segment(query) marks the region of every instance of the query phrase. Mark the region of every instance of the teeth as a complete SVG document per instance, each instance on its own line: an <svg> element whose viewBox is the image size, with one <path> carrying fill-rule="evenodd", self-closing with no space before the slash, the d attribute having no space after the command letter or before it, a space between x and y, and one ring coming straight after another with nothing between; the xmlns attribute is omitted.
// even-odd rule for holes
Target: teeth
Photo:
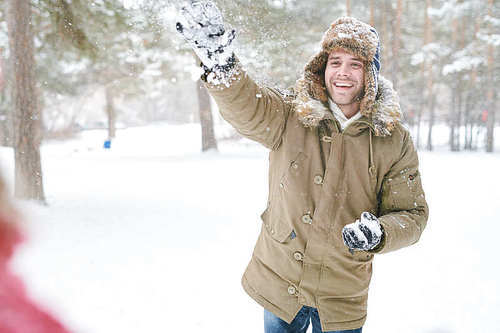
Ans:
<svg viewBox="0 0 500 333"><path fill-rule="evenodd" d="M354 86L352 84L344 83L335 83L336 86L341 87L350 87Z"/></svg>

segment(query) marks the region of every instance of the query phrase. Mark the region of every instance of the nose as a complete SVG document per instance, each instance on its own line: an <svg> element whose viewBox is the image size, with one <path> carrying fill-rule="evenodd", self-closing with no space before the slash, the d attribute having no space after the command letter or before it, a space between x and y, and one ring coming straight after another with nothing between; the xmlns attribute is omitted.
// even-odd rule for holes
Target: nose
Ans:
<svg viewBox="0 0 500 333"><path fill-rule="evenodd" d="M344 63L342 63L339 67L337 73L337 77L347 77L351 74L350 69L348 65Z"/></svg>

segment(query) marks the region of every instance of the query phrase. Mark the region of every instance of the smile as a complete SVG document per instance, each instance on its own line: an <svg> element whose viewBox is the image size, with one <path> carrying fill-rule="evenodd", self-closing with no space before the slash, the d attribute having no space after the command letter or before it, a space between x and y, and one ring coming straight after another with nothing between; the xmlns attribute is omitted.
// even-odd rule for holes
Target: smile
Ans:
<svg viewBox="0 0 500 333"><path fill-rule="evenodd" d="M335 82L334 85L335 87L350 88L354 86L354 85L349 83Z"/></svg>

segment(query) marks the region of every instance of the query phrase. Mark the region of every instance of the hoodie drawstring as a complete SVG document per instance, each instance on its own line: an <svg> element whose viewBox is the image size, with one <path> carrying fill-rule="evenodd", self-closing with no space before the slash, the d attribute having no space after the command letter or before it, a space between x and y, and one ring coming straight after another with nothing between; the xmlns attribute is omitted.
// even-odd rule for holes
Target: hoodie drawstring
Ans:
<svg viewBox="0 0 500 333"><path fill-rule="evenodd" d="M372 131L373 130L369 129L369 160L370 158L369 165L369 172L370 176L374 176L376 171L374 161L373 155L373 151L372 136L373 136Z"/></svg>

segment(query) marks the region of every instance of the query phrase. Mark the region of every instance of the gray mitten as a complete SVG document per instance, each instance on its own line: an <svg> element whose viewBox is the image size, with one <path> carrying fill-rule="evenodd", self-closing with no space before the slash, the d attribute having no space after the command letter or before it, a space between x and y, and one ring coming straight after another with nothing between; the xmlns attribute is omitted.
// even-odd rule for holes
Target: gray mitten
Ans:
<svg viewBox="0 0 500 333"><path fill-rule="evenodd" d="M368 212L363 212L361 215L360 220L357 220L353 223L347 225L343 228L342 233L344 244L348 247L350 251L359 250L368 251L373 249L381 242L383 234L383 229L376 216Z"/></svg>
<svg viewBox="0 0 500 333"><path fill-rule="evenodd" d="M225 31L222 15L213 2L200 0L192 0L183 6L176 25L176 29L190 45L203 63L210 71L223 71L228 69L234 62L232 42L235 37L235 30Z"/></svg>

